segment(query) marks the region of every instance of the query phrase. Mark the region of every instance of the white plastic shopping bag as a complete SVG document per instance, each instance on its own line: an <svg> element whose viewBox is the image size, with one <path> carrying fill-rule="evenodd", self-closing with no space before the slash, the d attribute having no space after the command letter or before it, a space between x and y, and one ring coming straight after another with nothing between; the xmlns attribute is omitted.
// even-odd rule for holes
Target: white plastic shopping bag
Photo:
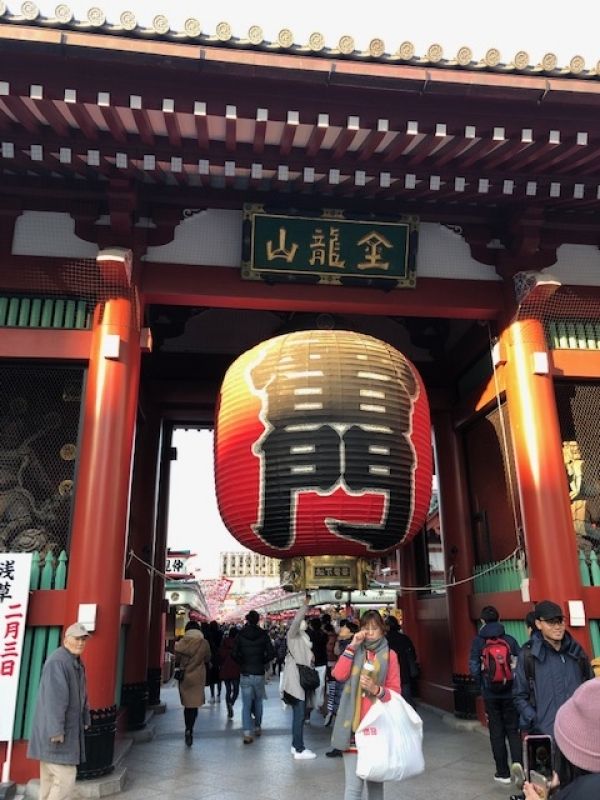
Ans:
<svg viewBox="0 0 600 800"><path fill-rule="evenodd" d="M397 692L391 692L392 698L387 702L376 701L364 717L355 735L358 754L356 773L360 778L376 782L393 781L400 781L421 773L424 769L424 761L422 748L423 730L422 720L413 708Z"/></svg>

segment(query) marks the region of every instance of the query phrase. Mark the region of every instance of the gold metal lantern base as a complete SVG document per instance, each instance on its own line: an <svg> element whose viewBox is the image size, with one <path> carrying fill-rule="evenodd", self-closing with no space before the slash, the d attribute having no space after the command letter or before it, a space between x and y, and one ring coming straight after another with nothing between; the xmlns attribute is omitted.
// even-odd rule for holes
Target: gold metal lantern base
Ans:
<svg viewBox="0 0 600 800"><path fill-rule="evenodd" d="M289 591L298 591L322 589L363 590L367 588L372 569L371 564L367 559L353 556L308 556L306 557L296 557L282 560L280 569L281 581L283 588Z"/></svg>

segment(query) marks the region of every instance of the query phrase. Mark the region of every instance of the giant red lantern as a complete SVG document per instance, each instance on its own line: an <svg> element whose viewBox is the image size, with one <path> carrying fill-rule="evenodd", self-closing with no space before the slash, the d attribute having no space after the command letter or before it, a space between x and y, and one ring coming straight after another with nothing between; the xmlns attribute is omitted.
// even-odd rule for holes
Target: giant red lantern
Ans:
<svg viewBox="0 0 600 800"><path fill-rule="evenodd" d="M257 552L280 558L323 555L374 556L387 552L413 536L425 521L430 501L432 472L429 409L423 383L413 364L392 346L369 336L346 331L302 331L273 338L242 354L227 371L220 391L215 428L215 462L217 498L223 522L240 543Z"/></svg>

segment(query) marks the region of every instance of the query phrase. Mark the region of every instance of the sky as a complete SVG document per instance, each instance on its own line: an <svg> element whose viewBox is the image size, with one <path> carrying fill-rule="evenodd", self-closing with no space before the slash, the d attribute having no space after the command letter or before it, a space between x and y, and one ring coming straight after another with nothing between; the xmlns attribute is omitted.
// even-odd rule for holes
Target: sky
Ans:
<svg viewBox="0 0 600 800"><path fill-rule="evenodd" d="M556 53L559 66L566 66L575 55L583 56L587 69L593 69L600 60L600 39L596 25L597 3L587 0L571 5L558 0L502 0L496 3L484 0L421 0L417 3L384 2L303 0L298 3L276 3L271 0L222 0L212 3L189 2L184 0L66 0L77 19L84 20L90 7L98 6L106 13L108 23L117 24L123 10L133 11L140 25L150 26L155 15L166 15L172 30L180 31L189 17L199 19L203 33L214 34L218 22L229 22L235 37L245 37L251 25L261 26L266 40L275 41L281 28L291 28L296 44L306 44L311 33L318 31L324 35L326 46L335 47L343 34L353 36L358 50L366 50L371 39L376 37L384 40L386 52L394 53L403 41L412 41L417 55L423 55L433 43L443 46L444 58L453 58L461 46L470 47L476 60L482 59L489 48L498 48L503 62L510 62L518 51L527 51L532 65L539 63L546 52ZM215 577L218 573L220 551L242 548L225 530L216 505L212 456L212 434L206 431L177 432L175 443L179 459L173 463L169 540L170 547L191 550L198 553L202 577ZM58 1L37 0L42 15L52 17ZM7 0L9 11L18 15L21 1Z"/></svg>
<svg viewBox="0 0 600 800"><path fill-rule="evenodd" d="M378 3L350 0L344 2L307 0L297 3L276 3L271 0L222 0L212 3L201 3L183 0L65 0L78 19L85 19L89 8L94 5L104 9L108 22L117 24L121 13L126 10L132 11L141 25L150 25L154 15L166 15L173 30L182 30L186 18L193 17L200 21L203 33L214 34L218 22L225 21L231 24L234 36L245 37L250 26L257 25L263 29L265 39L274 41L282 28L291 28L296 43L304 45L312 32L319 31L324 35L327 46L335 46L343 34L353 35L358 49L366 49L370 40L375 37L384 39L387 52L395 52L403 41L413 41L417 55L424 55L431 44L441 44L446 58L452 58L461 46L470 46L476 59L482 58L487 50L493 47L500 50L503 61L510 62L517 51L525 50L530 56L530 63L538 64L546 52L556 53L560 66L566 66L574 55L582 55L588 68L593 68L600 59L600 41L594 21L598 12L596 2L585 0L571 5L558 0L502 0L496 3L485 0L423 0L411 3L382 1ZM52 16L58 1L38 0L38 6L44 16ZM11 13L19 13L21 0L6 0Z"/></svg>

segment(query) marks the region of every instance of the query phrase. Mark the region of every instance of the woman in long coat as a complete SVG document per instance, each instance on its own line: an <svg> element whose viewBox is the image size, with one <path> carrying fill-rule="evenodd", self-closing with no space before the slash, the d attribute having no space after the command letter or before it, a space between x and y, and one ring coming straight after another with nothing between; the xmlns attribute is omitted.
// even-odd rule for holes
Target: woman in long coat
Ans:
<svg viewBox="0 0 600 800"><path fill-rule="evenodd" d="M287 636L287 642L288 652L285 659L283 675L280 684L280 690L285 701L292 706L293 717L292 726L292 741L291 752L295 759L312 759L316 757L315 753L305 748L303 739L305 712L312 703L314 692L306 692L300 685L298 665L313 666L314 660L311 642L306 632L306 622L305 617L310 601L310 595L307 594L304 603L298 610L290 626Z"/></svg>
<svg viewBox="0 0 600 800"><path fill-rule="evenodd" d="M191 746L193 741L193 730L199 708L204 704L204 696L206 680L206 665L210 662L211 656L210 646L204 637L197 622L191 621L186 624L184 636L175 645L176 661L178 666L184 670L184 677L179 683L179 690L181 702L184 707L185 735L185 742L187 746Z"/></svg>

